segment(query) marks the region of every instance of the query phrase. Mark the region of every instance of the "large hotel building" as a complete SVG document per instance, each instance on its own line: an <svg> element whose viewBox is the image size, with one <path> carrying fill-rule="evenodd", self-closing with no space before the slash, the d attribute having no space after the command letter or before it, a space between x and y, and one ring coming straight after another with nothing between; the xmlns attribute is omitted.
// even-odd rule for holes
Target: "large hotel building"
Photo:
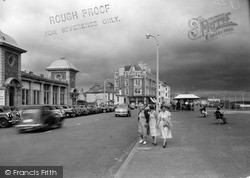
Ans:
<svg viewBox="0 0 250 178"><path fill-rule="evenodd" d="M151 73L151 69L149 65L148 65L142 61L139 61L137 65L120 66L117 72L115 72L114 79L114 88L116 92L117 93L121 96L125 96L124 99L124 103L135 104L142 103L146 104L152 102L152 99L154 99L156 95L156 76Z"/></svg>
<svg viewBox="0 0 250 178"><path fill-rule="evenodd" d="M71 63L64 58L59 59L51 63L46 69L50 75L46 78L44 74L36 75L32 72L21 71L21 54L28 52L19 46L13 38L8 35L3 33L0 30L0 105L14 106L29 105L52 104L54 105L75 104L78 95L78 91L75 87L75 82L76 74L78 71Z"/></svg>

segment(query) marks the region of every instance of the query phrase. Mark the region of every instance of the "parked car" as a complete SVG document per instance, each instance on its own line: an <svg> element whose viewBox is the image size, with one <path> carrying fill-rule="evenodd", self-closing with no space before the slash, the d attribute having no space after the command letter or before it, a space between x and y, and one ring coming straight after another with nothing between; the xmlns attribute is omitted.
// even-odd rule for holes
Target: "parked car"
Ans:
<svg viewBox="0 0 250 178"><path fill-rule="evenodd" d="M76 117L78 113L78 109L74 106L67 106L72 110L72 113L71 117Z"/></svg>
<svg viewBox="0 0 250 178"><path fill-rule="evenodd" d="M81 111L82 115L86 115L90 114L90 110L84 105L83 105L79 108L81 108Z"/></svg>
<svg viewBox="0 0 250 178"><path fill-rule="evenodd" d="M16 124L20 121L20 115L19 111L16 111L13 107L12 111L11 108L8 106L0 106L0 128L4 128L15 125Z"/></svg>
<svg viewBox="0 0 250 178"><path fill-rule="evenodd" d="M130 117L131 115L131 111L128 105L126 104L120 104L122 105L118 105L118 106L115 110L115 114L116 118L118 116L125 116Z"/></svg>
<svg viewBox="0 0 250 178"><path fill-rule="evenodd" d="M93 114L101 113L102 111L102 109L101 108L96 106L92 106Z"/></svg>
<svg viewBox="0 0 250 178"><path fill-rule="evenodd" d="M114 112L115 111L115 107L113 105L109 105L108 108L108 112Z"/></svg>
<svg viewBox="0 0 250 178"><path fill-rule="evenodd" d="M65 112L64 111L60 106L56 105L54 106L52 106L52 110L56 113L59 114L60 117L65 118Z"/></svg>
<svg viewBox="0 0 250 178"><path fill-rule="evenodd" d="M74 112L73 111L69 106L63 105L64 106L60 106L63 110L65 114L66 117L73 117L74 116Z"/></svg>
<svg viewBox="0 0 250 178"><path fill-rule="evenodd" d="M103 112L104 113L109 112L108 106L104 105L102 106L100 106L101 112Z"/></svg>
<svg viewBox="0 0 250 178"><path fill-rule="evenodd" d="M72 106L73 113L74 111L75 113L76 116L80 116L83 115L81 109L82 108L78 105L74 105L76 106Z"/></svg>
<svg viewBox="0 0 250 178"><path fill-rule="evenodd" d="M65 118L60 117L60 115L54 111L53 110L53 106L47 105L45 105L41 106L38 105L34 106L28 106L23 108L21 115L21 119L19 123L15 126L19 133L27 131L31 131L40 129L45 130L51 129L54 128L58 128L62 127L64 119Z"/></svg>
<svg viewBox="0 0 250 178"><path fill-rule="evenodd" d="M93 106L88 105L86 106L88 111L89 111L89 114L94 114L95 112L94 108L93 107Z"/></svg>

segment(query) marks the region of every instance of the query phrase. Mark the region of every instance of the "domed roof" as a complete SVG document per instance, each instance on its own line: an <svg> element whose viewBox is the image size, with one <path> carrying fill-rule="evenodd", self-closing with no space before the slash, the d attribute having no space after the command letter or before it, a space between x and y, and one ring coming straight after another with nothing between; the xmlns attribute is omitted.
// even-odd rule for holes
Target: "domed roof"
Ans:
<svg viewBox="0 0 250 178"><path fill-rule="evenodd" d="M55 70L72 70L76 72L80 72L74 67L74 65L63 57L62 58L57 60L53 62L52 63L51 65L46 68L46 70L50 71Z"/></svg>
<svg viewBox="0 0 250 178"><path fill-rule="evenodd" d="M27 52L27 51L19 47L19 46L15 40L13 38L6 34L1 31L0 32L0 45L8 46L14 48L20 52L23 53Z"/></svg>
<svg viewBox="0 0 250 178"><path fill-rule="evenodd" d="M0 42L4 42L12 45L18 47L18 44L17 43L13 38L6 34L0 31Z"/></svg>

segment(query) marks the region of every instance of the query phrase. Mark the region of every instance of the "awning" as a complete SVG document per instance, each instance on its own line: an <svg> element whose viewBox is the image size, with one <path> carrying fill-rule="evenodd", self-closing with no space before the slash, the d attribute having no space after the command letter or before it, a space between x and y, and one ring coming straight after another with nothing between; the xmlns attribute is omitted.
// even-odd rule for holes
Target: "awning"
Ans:
<svg viewBox="0 0 250 178"><path fill-rule="evenodd" d="M156 103L156 99L155 99L151 97L150 96L150 100L154 103Z"/></svg>
<svg viewBox="0 0 250 178"><path fill-rule="evenodd" d="M199 99L199 97L193 94L181 94L177 95L174 99Z"/></svg>

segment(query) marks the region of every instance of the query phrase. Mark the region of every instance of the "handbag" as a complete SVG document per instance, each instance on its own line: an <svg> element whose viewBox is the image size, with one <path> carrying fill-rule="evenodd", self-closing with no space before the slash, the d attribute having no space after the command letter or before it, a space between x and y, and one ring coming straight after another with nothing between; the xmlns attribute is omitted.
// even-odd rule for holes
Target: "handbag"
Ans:
<svg viewBox="0 0 250 178"><path fill-rule="evenodd" d="M163 126L164 127L168 127L170 130L172 127L172 123L166 120L165 119Z"/></svg>

